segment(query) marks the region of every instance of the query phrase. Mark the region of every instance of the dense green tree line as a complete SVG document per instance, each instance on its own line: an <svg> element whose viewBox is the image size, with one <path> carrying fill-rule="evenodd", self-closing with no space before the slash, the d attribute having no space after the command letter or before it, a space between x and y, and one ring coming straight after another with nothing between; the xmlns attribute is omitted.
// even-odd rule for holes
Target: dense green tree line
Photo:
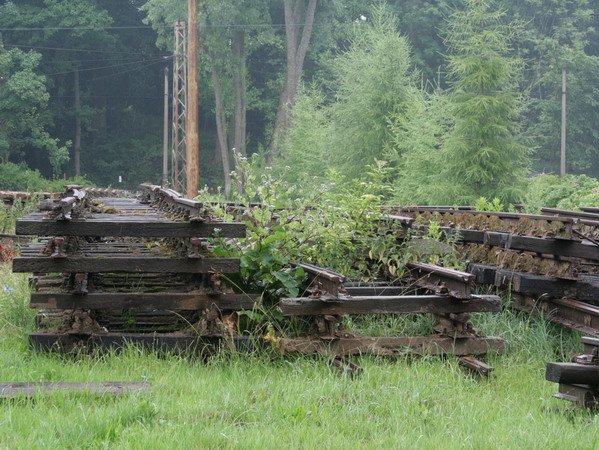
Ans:
<svg viewBox="0 0 599 450"><path fill-rule="evenodd" d="M200 0L200 111L201 185L233 187L229 173L235 169L234 150L243 156L257 153L274 168L293 167L286 175L298 179L305 172L317 177L333 169L355 178L377 160L386 162L397 200L422 202L467 201L481 195L513 201L521 197L521 182L527 173L555 172L559 166L561 68L565 63L568 73L568 171L599 176L599 70L599 19L590 0L466 0L461 2L401 0L252 0ZM49 177L81 174L100 185L117 185L120 174L127 188L146 180L159 183L161 170L163 69L172 63L174 21L186 18L186 0L9 0L0 6L0 153L3 162L23 163Z"/></svg>

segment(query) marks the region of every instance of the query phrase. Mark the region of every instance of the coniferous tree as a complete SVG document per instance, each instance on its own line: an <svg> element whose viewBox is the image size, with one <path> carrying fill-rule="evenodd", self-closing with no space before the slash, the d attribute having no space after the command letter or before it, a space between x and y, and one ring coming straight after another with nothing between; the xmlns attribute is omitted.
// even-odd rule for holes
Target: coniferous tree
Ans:
<svg viewBox="0 0 599 450"><path fill-rule="evenodd" d="M514 201L518 199L529 161L529 149L519 141L520 117L523 107L523 98L518 92L517 82L522 66L522 61L510 56L510 43L516 30L513 25L504 23L505 11L493 9L492 0L465 0L465 8L454 12L450 18L446 40L446 44L450 52L448 59L448 69L452 82L452 114L455 121L444 147L446 165L442 174L455 188L448 195L447 202L471 202L478 197L499 198L505 201Z"/></svg>

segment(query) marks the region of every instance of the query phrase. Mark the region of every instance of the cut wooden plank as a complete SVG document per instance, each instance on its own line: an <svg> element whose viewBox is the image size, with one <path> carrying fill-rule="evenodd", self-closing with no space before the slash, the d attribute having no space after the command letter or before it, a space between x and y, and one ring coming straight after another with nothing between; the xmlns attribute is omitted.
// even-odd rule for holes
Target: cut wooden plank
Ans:
<svg viewBox="0 0 599 450"><path fill-rule="evenodd" d="M492 232L485 232L485 245L493 246L508 249L533 252L543 254L551 254L559 256L599 260L599 247L593 244L559 239L549 239L536 237L513 235L508 233Z"/></svg>
<svg viewBox="0 0 599 450"><path fill-rule="evenodd" d="M105 218L90 218L83 221L74 220L68 221L56 221L42 220L40 216L28 217L17 220L16 233L20 235L59 236L104 236L127 237L219 237L238 238L245 237L245 224L239 223L197 222L176 222L158 218L153 218L141 214L136 218L134 214L126 217L116 217L109 215Z"/></svg>
<svg viewBox="0 0 599 450"><path fill-rule="evenodd" d="M509 287L513 292L557 298L566 297L576 297L577 282L573 280L567 280L508 270L498 269L496 272L495 285L499 287Z"/></svg>
<svg viewBox="0 0 599 450"><path fill-rule="evenodd" d="M469 301L461 301L454 298L434 295L391 296L359 297L335 301L307 298L284 298L279 303L279 307L283 315L288 316L308 315L367 314L392 314L415 313L450 313L473 312L497 312L501 310L501 302L500 297L492 295L486 296L473 296Z"/></svg>
<svg viewBox="0 0 599 450"><path fill-rule="evenodd" d="M49 309L75 309L79 308L86 309L146 309L183 310L187 311L207 309L213 304L221 310L231 311L240 310L251 310L260 296L256 294L233 294L211 295L204 293L174 293L170 292L150 293L135 292L125 293L90 293L83 295L60 293L53 293L33 292L31 296L30 306L34 308Z"/></svg>
<svg viewBox="0 0 599 450"><path fill-rule="evenodd" d="M278 343L278 348L285 353L337 355L350 355L371 354L385 356L398 356L406 354L429 355L454 355L458 356L471 355L478 355L492 353L501 354L504 350L504 343L503 339L495 337L456 339L434 335L423 337L383 337L379 338L371 337L339 338L330 340L301 338L291 339L281 339Z"/></svg>
<svg viewBox="0 0 599 450"><path fill-rule="evenodd" d="M88 392L96 394L109 394L118 396L150 389L151 385L146 382L84 382L80 383L68 382L15 382L11 383L0 383L0 398L12 398L21 396L28 397L33 397L37 395L43 395L53 391L65 391L70 392L74 391L83 392Z"/></svg>
<svg viewBox="0 0 599 450"><path fill-rule="evenodd" d="M475 282L478 284L489 284L493 285L495 283L497 267L488 265L480 264L476 264L470 263L467 267L467 271L475 276Z"/></svg>
<svg viewBox="0 0 599 450"><path fill-rule="evenodd" d="M599 365L586 365L574 363L567 363L549 362L546 367L546 380L558 383L575 384L580 384L599 385Z"/></svg>
<svg viewBox="0 0 599 450"><path fill-rule="evenodd" d="M13 272L29 272L46 273L65 272L76 273L83 272L87 273L108 272L131 272L138 273L142 272L163 273L177 272L184 273L235 273L239 272L239 258L180 258L132 256L124 257L115 255L108 257L78 257L60 258L38 257L18 257L13 260Z"/></svg>

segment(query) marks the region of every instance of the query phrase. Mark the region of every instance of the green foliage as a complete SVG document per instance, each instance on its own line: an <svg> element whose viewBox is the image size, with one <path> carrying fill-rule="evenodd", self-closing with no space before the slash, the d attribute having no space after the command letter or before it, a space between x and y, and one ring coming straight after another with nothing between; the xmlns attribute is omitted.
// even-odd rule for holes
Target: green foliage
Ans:
<svg viewBox="0 0 599 450"><path fill-rule="evenodd" d="M32 51L25 53L18 49L6 50L0 45L0 72L2 76L0 83L0 144L0 159L7 163L11 159L19 161L24 157L26 152L46 150L54 177L59 175L63 164L69 160L67 147L71 144L60 145L58 139L52 138L46 129L51 122L50 118L46 113L49 96L46 90L44 77L36 73L42 55Z"/></svg>
<svg viewBox="0 0 599 450"><path fill-rule="evenodd" d="M543 175L545 174L530 178L524 199L524 206L528 212L538 213L542 207L556 208L572 210L577 210L581 206L599 207L599 180L583 175L567 175L563 178L553 175Z"/></svg>
<svg viewBox="0 0 599 450"><path fill-rule="evenodd" d="M357 24L347 50L333 58L330 64L335 81L332 103L326 104L324 97L313 89L308 89L300 96L292 118L293 126L286 140L282 160L277 164L294 168L294 177L298 172L321 176L329 169L334 168L350 178L360 178L365 167L385 158L392 145L391 123L397 129L407 126L423 103L422 95L415 82L416 77L410 66L410 48L405 37L397 32L396 20L384 5L379 4L373 8L371 22Z"/></svg>
<svg viewBox="0 0 599 450"><path fill-rule="evenodd" d="M505 201L515 201L523 184L530 151L519 142L520 125L519 118L523 105L521 95L516 91L522 64L520 59L508 56L515 29L514 25L503 24L504 11L493 9L493 2L486 0L465 0L465 10L456 10L451 16L447 32L446 43L450 51L448 72L452 80L452 110L455 122L447 138L444 149L445 161L443 175L449 179L454 189L449 195L454 203L468 203L481 196L489 198L497 197Z"/></svg>
<svg viewBox="0 0 599 450"><path fill-rule="evenodd" d="M282 296L298 296L299 286L304 280L304 272L290 266L290 262L305 262L328 268L352 276L375 278L384 272L397 275L400 264L399 246L393 234L385 234L378 232L384 221L380 207L389 190L388 181L389 170L383 162L368 168L363 177L357 180L348 180L338 173L331 171L316 190L306 191L276 176L271 169L259 169L258 158L238 161L237 181L244 184L244 189L235 195L235 200L247 205L255 201L264 206L248 208L244 213L249 236L234 245L229 241L222 241L216 250L218 254L240 255L242 272L247 287L265 291L268 297L275 300ZM218 214L225 214L222 210L214 210Z"/></svg>
<svg viewBox="0 0 599 450"><path fill-rule="evenodd" d="M324 96L314 87L304 87L297 96L291 117L293 126L285 133L284 155L282 159L275 161L275 170L285 176L286 180L293 184L306 181L313 177L323 177L330 166L322 158L330 152L331 123L330 110L326 107ZM316 183L309 183L310 186Z"/></svg>
<svg viewBox="0 0 599 450"><path fill-rule="evenodd" d="M334 62L337 81L336 100L330 107L331 122L329 151L333 159L334 167L351 177L359 177L366 164L373 164L375 159L384 159L385 151L389 149L392 138L389 125L393 123L396 127L406 126L423 100L415 82L417 76L410 66L410 48L406 38L397 32L396 18L380 3L372 12L372 19L370 23L357 25L355 35L351 41L348 51L339 55Z"/></svg>
<svg viewBox="0 0 599 450"><path fill-rule="evenodd" d="M49 180L43 177L39 171L29 169L23 164L16 164L10 163L0 163L0 190L9 190L29 192L63 192L63 184L79 184L92 187L92 183L84 177L75 177L64 180L63 179Z"/></svg>
<svg viewBox="0 0 599 450"><path fill-rule="evenodd" d="M455 188L446 177L442 175L446 162L446 156L442 150L448 131L452 124L450 98L442 89L437 88L430 92L424 94L424 100L421 107L415 107L410 121L402 123L395 121L390 122L390 132L392 136L391 148L387 153L388 157L398 168L398 173L394 183L394 191L393 200L401 204L444 204Z"/></svg>
<svg viewBox="0 0 599 450"><path fill-rule="evenodd" d="M567 0L558 2L551 0L526 0L506 3L511 16L525 24L518 38L518 53L530 62L524 85L531 96L526 133L538 149L534 163L537 170L547 172L559 172L559 165L561 105L561 77L562 65L566 65L568 76L568 171L585 172L599 175L599 168L595 162L597 150L593 143L598 140L598 131L593 125L598 119L599 110L595 101L599 84L597 55L592 53L594 27L592 2L588 0Z"/></svg>
<svg viewBox="0 0 599 450"><path fill-rule="evenodd" d="M474 207L476 211L500 212L505 211L505 207L499 198L495 197L490 202L486 197L481 197L475 201Z"/></svg>

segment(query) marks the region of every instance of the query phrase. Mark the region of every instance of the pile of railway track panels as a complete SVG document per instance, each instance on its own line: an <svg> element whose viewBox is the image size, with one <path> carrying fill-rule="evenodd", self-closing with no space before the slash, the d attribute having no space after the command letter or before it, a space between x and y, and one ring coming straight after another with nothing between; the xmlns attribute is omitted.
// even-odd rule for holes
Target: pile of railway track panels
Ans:
<svg viewBox="0 0 599 450"><path fill-rule="evenodd" d="M227 332L226 317L234 311L252 308L257 296L233 293L221 280L222 274L239 272L239 258L215 258L207 241L212 237L239 238L245 235L244 224L219 222L204 214L202 204L184 199L174 192L147 185L142 187L142 197L123 196L123 192L83 189L79 186L68 186L60 198L41 203L41 213L32 213L17 221L16 234L40 236L40 241L21 247L21 255L13 260L13 272L33 272L35 288L30 301L31 307L41 309L37 316L38 331L30 335L30 342L38 349L68 351L74 348L121 345L126 341L168 350L183 350L201 343L194 337L202 335L211 342Z"/></svg>
<svg viewBox="0 0 599 450"><path fill-rule="evenodd" d="M235 293L226 286L222 276L239 271L239 258L217 258L211 254L210 239L215 237L232 239L245 237L245 224L220 222L209 214L208 205L182 198L176 191L142 184L140 196L125 196L122 192L92 191L69 185L62 197L42 203L43 212L31 214L17 221L17 234L41 236L40 241L25 246L13 263L14 272L33 272L35 288L29 305L40 310L37 316L38 331L30 335L31 345L40 350L70 351L74 349L121 346L125 342L132 342L158 350L203 352L210 346L224 342L247 345L247 338L238 335L238 311L253 309L260 300L258 295ZM503 352L503 339L485 336L473 329L469 321L471 312L498 312L502 307L498 296L472 294L473 275L430 265L414 263L407 286L365 287L344 286L345 276L307 264L300 264L307 275L303 298L282 298L277 307L284 317L304 317L311 325L311 332L296 338L268 338L283 353L318 353L341 356L369 353L392 356L408 353L474 355ZM345 314L433 314L435 334L429 336L401 337L364 337L348 333L343 324ZM245 206L225 205L236 210L237 217L242 217Z"/></svg>
<svg viewBox="0 0 599 450"><path fill-rule="evenodd" d="M467 271L475 275L477 283L496 286L511 293L512 307L529 312L541 312L550 320L599 338L599 211L595 208L585 208L581 211L570 211L548 208L544 208L539 215L515 213L481 212L469 207L432 207L413 206L392 208L391 212L414 220L408 225L403 225L402 234L410 227L413 234L426 233L429 224L434 221L438 223L442 232L456 240L463 259L468 262Z"/></svg>

